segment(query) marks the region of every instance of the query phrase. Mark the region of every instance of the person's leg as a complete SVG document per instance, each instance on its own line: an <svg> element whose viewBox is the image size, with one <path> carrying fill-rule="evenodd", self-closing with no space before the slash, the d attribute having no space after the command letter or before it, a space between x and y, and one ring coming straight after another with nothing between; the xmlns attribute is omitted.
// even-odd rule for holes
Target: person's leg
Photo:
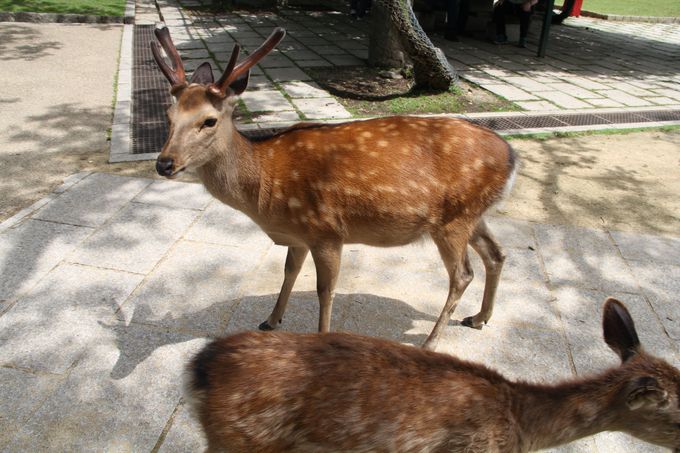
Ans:
<svg viewBox="0 0 680 453"><path fill-rule="evenodd" d="M494 8L492 17L494 22L496 26L496 37L494 41L496 43L503 43L507 41L506 29L505 22L505 16L508 12L512 12L512 5L509 1L505 1Z"/></svg>
<svg viewBox="0 0 680 453"><path fill-rule="evenodd" d="M459 0L460 2L457 25L457 29L458 33L465 33L466 25L468 17L469 11L469 0Z"/></svg>
<svg viewBox="0 0 680 453"><path fill-rule="evenodd" d="M458 36L459 31L462 31L458 28L460 17L460 0L447 0L447 15L446 24L445 39L454 41L458 41Z"/></svg>
<svg viewBox="0 0 680 453"><path fill-rule="evenodd" d="M526 41L528 33L532 11L530 7L527 11L521 7L518 8L518 12L520 23L520 36L518 45L521 47L526 47Z"/></svg>

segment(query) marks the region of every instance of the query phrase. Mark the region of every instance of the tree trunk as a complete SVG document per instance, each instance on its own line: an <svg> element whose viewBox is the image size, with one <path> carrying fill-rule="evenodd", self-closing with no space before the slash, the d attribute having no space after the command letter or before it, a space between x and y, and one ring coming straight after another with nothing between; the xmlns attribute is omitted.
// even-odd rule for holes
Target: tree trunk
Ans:
<svg viewBox="0 0 680 453"><path fill-rule="evenodd" d="M391 18L390 11L384 7L383 2L374 2L371 13L371 25L369 29L369 46L368 61L370 66L389 68L403 68L406 64L399 36L399 32Z"/></svg>
<svg viewBox="0 0 680 453"><path fill-rule="evenodd" d="M444 91L456 82L456 76L441 50L436 48L422 29L415 16L408 0L374 0L372 10L373 20L371 29L369 47L369 65L395 67L399 59L394 57L396 53L397 43L413 63L415 82L417 87ZM386 65L382 62L393 62ZM403 65L403 57L400 64Z"/></svg>

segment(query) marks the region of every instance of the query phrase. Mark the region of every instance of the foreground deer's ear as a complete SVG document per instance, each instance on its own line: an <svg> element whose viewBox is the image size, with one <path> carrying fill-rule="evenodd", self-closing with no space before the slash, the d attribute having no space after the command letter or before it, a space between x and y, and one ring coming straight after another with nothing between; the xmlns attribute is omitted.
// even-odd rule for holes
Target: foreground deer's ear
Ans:
<svg viewBox="0 0 680 453"><path fill-rule="evenodd" d="M668 392L663 389L655 378L651 377L641 377L632 382L629 388L626 398L626 403L630 410L636 410L642 408L663 408L670 404Z"/></svg>
<svg viewBox="0 0 680 453"><path fill-rule="evenodd" d="M250 69L244 73L244 74L229 85L230 89L232 90L235 95L239 95L243 93L246 89L248 85L249 81Z"/></svg>
<svg viewBox="0 0 680 453"><path fill-rule="evenodd" d="M211 66L209 62L204 62L195 70L191 78L189 83L210 84L214 83L214 78Z"/></svg>
<svg viewBox="0 0 680 453"><path fill-rule="evenodd" d="M609 297L605 302L603 313L603 331L605 341L612 350L617 353L623 362L634 356L638 351L640 344L633 321L628 311L620 301Z"/></svg>

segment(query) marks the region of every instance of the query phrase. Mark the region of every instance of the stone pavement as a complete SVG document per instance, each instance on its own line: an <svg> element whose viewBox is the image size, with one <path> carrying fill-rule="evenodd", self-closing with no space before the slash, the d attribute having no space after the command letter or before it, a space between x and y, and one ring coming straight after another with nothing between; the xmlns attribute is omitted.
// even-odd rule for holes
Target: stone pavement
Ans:
<svg viewBox="0 0 680 453"><path fill-rule="evenodd" d="M541 59L534 56L537 33L530 34L529 49L494 45L479 39L463 38L463 42L451 43L434 34L433 41L444 50L450 62L462 78L514 103L520 111L475 113L458 115L493 128L489 115L501 118L505 134L520 134L679 125L680 76L674 68L680 60L680 33L676 24L634 24L581 18L567 20L566 26L553 26L548 57ZM368 54L368 29L371 20L353 20L346 14L334 11L312 11L282 8L277 13L239 11L217 15L194 7L208 5L212 0L159 0L136 0L136 25L147 26L163 21L168 27L190 73L205 60L211 62L217 78L226 64L234 44L239 43L244 54L258 47L276 26L284 27L289 33L276 49L252 69L250 87L242 96L239 110L242 114L237 123L240 130L257 134L259 130L280 129L302 120L329 122L345 121L353 116L331 94L312 81L310 69L364 65ZM118 96L112 131L110 162L155 159L159 140L156 136L154 143L133 152L131 144L131 104L138 101L131 99L133 29L129 24L123 32ZM159 113L150 123L159 124L166 118ZM160 128L150 126L146 128L152 136ZM534 20L534 31L541 24ZM593 116L608 113L608 118ZM136 136L137 143L147 143ZM645 117L645 109L652 117Z"/></svg>
<svg viewBox="0 0 680 453"><path fill-rule="evenodd" d="M451 43L438 38L433 41L443 47L450 61L463 78L515 103L527 111L582 110L613 107L624 110L642 107L677 108L680 104L680 28L677 24L623 23L582 17L566 19L564 26L552 26L546 58L535 57L540 31L539 23L535 23L531 30L528 49L521 49L513 45L498 45L468 38L459 43Z"/></svg>
<svg viewBox="0 0 680 453"><path fill-rule="evenodd" d="M567 110L617 109L624 111L643 107L680 108L680 28L675 24L644 24L613 22L587 18L569 18L563 26L552 26L547 58L536 58L535 54L540 24L534 20L528 49L520 49L512 45L497 46L479 39L465 38L459 43L452 43L433 35L433 41L444 50L451 63L463 78L515 103L523 110L541 112ZM250 88L243 96L244 107L250 112L254 123L292 122L302 119L338 119L352 116L331 95L311 82L306 70L315 67L352 66L366 64L369 20L357 21L340 12L313 12L282 8L278 13L256 14L236 11L232 14L195 16L171 0L159 1L161 12L190 71L207 59L220 69L225 65L235 42L247 50L255 49L276 26L284 27L289 34L274 52L253 69ZM137 23L152 23L158 19L153 12L138 18ZM182 2L186 6L199 5L208 1L191 0Z"/></svg>
<svg viewBox="0 0 680 453"><path fill-rule="evenodd" d="M205 445L197 426L188 415L180 394L181 369L189 356L203 345L207 338L256 327L271 311L281 282L286 248L276 246L242 215L216 202L197 184L134 178L98 173L75 174L49 196L0 225L0 451L200 451ZM608 294L621 298L631 310L646 349L678 365L680 357L680 307L677 302L680 278L680 238L644 235L543 224L492 216L489 223L509 255L499 287L497 307L489 325L479 331L461 327L457 321L478 311L483 289L483 268L473 255L476 275L446 330L438 350L486 363L510 377L546 382L602 370L616 364L615 355L605 347L600 328L600 306ZM448 291L446 273L433 244L427 243L385 250L350 244L345 247L333 315L333 330L354 331L420 346L434 324ZM313 263L308 259L297 282L282 328L295 332L314 331L318 317ZM552 451L603 452L662 451L621 434L606 433Z"/></svg>

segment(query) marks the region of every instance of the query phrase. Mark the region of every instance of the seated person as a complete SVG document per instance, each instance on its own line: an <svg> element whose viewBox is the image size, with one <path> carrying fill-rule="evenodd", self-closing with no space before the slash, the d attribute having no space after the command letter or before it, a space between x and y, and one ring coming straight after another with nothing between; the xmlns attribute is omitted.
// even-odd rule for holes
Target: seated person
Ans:
<svg viewBox="0 0 680 453"><path fill-rule="evenodd" d="M500 0L494 5L493 16L493 20L496 25L496 37L493 43L500 44L507 43L508 39L506 34L505 19L505 14L515 14L519 16L520 24L520 36L518 44L519 47L526 47L526 40L528 32L530 19L532 12L532 8L539 0Z"/></svg>
<svg viewBox="0 0 680 453"><path fill-rule="evenodd" d="M448 40L453 41L458 41L458 35L464 32L465 26L467 21L469 6L469 0L416 0L413 4L413 9L418 11L429 12L436 10L445 10L447 13L446 28L444 37Z"/></svg>
<svg viewBox="0 0 680 453"><path fill-rule="evenodd" d="M371 6L371 0L350 0L350 15L355 18L360 18L364 17L368 10Z"/></svg>

